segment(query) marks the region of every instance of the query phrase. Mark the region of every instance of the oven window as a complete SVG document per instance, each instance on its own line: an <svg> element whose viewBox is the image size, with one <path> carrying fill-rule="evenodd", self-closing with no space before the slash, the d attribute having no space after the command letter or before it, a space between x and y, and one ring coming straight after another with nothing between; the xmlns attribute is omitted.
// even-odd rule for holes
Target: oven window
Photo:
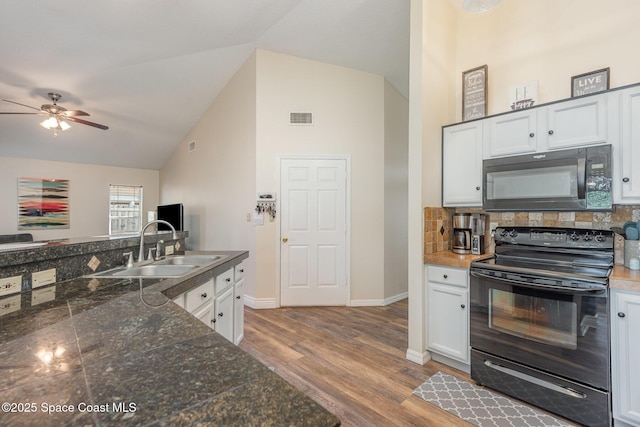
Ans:
<svg viewBox="0 0 640 427"><path fill-rule="evenodd" d="M500 171L496 172L488 172L486 177L487 199L491 200L537 198L577 198L577 165L572 164L565 166L544 167L533 169Z"/></svg>
<svg viewBox="0 0 640 427"><path fill-rule="evenodd" d="M534 341L570 349L577 349L577 329L576 324L577 304L571 300L548 299L536 296L524 295L497 289L490 289L489 314L489 327L502 332Z"/></svg>

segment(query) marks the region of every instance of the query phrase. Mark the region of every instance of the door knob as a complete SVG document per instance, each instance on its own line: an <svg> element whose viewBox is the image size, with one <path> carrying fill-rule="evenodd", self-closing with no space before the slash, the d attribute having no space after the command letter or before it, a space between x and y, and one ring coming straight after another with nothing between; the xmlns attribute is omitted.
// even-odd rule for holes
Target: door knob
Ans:
<svg viewBox="0 0 640 427"><path fill-rule="evenodd" d="M285 244L288 240L288 238L287 237L283 237L282 240Z"/></svg>

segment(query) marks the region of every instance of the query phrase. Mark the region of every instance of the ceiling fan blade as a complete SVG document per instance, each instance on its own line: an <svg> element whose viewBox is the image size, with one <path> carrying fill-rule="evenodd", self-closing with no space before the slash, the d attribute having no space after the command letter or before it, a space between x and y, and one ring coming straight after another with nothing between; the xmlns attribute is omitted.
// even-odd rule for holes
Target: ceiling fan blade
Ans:
<svg viewBox="0 0 640 427"><path fill-rule="evenodd" d="M41 113L35 113L17 112L0 112L0 114L14 114L31 115L38 115Z"/></svg>
<svg viewBox="0 0 640 427"><path fill-rule="evenodd" d="M79 110L67 110L63 112L60 114L68 117L73 116L89 116L89 114L83 111Z"/></svg>
<svg viewBox="0 0 640 427"><path fill-rule="evenodd" d="M95 127L101 129L105 130L109 129L108 126L103 125L88 121L74 117L70 116L65 116L64 119L75 122Z"/></svg>
<svg viewBox="0 0 640 427"><path fill-rule="evenodd" d="M3 101L19 105L29 108L39 111L41 111L41 109L24 104L17 102L5 99L3 99Z"/></svg>

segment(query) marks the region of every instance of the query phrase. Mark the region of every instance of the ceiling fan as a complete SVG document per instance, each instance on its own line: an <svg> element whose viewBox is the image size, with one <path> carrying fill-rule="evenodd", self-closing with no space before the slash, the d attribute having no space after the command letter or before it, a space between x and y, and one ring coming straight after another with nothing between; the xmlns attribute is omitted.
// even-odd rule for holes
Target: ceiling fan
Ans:
<svg viewBox="0 0 640 427"><path fill-rule="evenodd" d="M20 114L49 115L47 119L39 124L45 128L54 130L54 136L56 136L58 130L66 130L71 127L66 121L70 121L98 128L103 130L107 130L108 126L92 122L77 117L80 116L89 116L89 114L80 110L68 110L61 106L57 105L57 101L62 97L59 93L49 92L47 96L52 100L52 104L44 104L39 108L34 107L14 101L3 99L3 101L23 106L38 111L33 113L29 112L0 112L0 114Z"/></svg>

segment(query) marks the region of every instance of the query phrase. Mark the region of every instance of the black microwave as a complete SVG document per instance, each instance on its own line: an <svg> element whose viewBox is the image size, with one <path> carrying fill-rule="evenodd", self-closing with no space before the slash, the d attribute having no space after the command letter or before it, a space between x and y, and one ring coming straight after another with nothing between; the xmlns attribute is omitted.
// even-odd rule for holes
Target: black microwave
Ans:
<svg viewBox="0 0 640 427"><path fill-rule="evenodd" d="M483 210L491 211L610 211L612 207L612 182L611 161L612 149L611 145L593 146L483 160Z"/></svg>

